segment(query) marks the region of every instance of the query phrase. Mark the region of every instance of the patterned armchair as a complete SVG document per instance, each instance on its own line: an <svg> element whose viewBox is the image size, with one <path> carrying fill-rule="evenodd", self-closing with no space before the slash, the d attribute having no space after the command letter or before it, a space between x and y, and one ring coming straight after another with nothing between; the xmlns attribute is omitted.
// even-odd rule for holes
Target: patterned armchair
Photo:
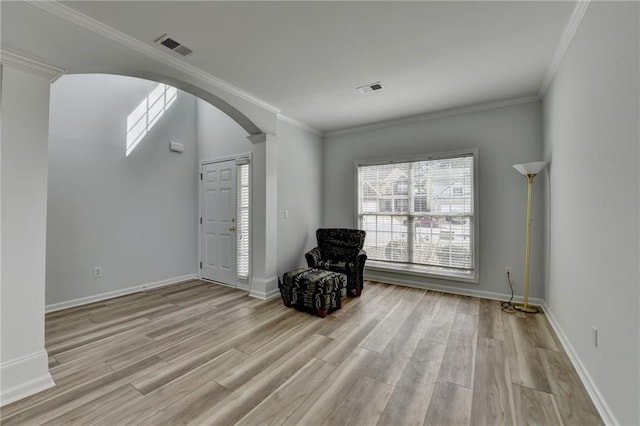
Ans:
<svg viewBox="0 0 640 426"><path fill-rule="evenodd" d="M318 229L316 232L318 246L305 254L306 261L309 267L343 273L347 276L347 287L349 295L360 296L363 288L363 275L365 263L367 256L366 252L362 249L364 244L366 233L365 231L354 229Z"/></svg>

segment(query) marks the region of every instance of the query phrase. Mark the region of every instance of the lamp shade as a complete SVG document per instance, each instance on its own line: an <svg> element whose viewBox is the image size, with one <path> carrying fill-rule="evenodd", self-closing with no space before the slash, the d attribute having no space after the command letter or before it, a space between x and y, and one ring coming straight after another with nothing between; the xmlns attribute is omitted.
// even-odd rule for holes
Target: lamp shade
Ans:
<svg viewBox="0 0 640 426"><path fill-rule="evenodd" d="M546 166L547 162L545 161L541 161L537 162L533 162L513 165L514 169L515 169L520 173L525 176L533 174L538 174Z"/></svg>

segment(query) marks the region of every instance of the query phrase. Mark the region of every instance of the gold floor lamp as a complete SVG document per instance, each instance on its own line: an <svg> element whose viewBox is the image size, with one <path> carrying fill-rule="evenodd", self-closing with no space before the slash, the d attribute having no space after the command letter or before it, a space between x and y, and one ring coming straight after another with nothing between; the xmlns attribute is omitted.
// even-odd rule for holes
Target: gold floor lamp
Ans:
<svg viewBox="0 0 640 426"><path fill-rule="evenodd" d="M528 179L528 194L527 217L526 248L524 298L524 303L514 305L517 310L527 313L538 313L539 309L533 306L529 306L528 301L529 281L530 259L532 208L532 198L533 180L536 175L545 167L547 163L543 161L539 162L533 162L513 165L514 168Z"/></svg>

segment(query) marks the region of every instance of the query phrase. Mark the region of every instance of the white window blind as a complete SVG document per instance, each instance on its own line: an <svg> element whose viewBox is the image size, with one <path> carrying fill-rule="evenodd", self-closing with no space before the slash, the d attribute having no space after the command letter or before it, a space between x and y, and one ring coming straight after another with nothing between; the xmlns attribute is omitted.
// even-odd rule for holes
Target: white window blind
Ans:
<svg viewBox="0 0 640 426"><path fill-rule="evenodd" d="M128 156L134 150L144 137L158 121L161 117L177 99L177 89L171 86L164 84L158 84L148 96L146 96L127 118L127 128L125 156Z"/></svg>
<svg viewBox="0 0 640 426"><path fill-rule="evenodd" d="M447 158L430 159L422 161L390 162L379 164L362 164L357 166L358 188L358 226L367 232L365 247L370 260L391 263L428 267L430 272L446 274L450 272L472 275L475 267L474 238L474 158L473 153Z"/></svg>
<svg viewBox="0 0 640 426"><path fill-rule="evenodd" d="M249 213L250 209L249 178L249 164L239 164L237 171L237 228L237 274L239 279L248 280L249 276Z"/></svg>

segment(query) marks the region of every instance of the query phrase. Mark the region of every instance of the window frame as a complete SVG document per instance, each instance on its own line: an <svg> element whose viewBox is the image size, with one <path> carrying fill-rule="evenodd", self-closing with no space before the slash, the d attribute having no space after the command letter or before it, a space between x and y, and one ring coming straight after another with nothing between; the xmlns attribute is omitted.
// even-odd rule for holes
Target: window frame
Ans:
<svg viewBox="0 0 640 426"><path fill-rule="evenodd" d="M155 125L177 100L179 89L164 83L158 83L138 104L128 115L125 127L126 132L125 139L125 157L129 157ZM138 118L129 125L129 121L132 115L136 114L139 109L143 111ZM138 134L131 135L137 127L144 124ZM161 93L152 102L150 97L159 91ZM154 116L149 118L153 108L159 108ZM168 92L172 93L171 97Z"/></svg>
<svg viewBox="0 0 640 426"><path fill-rule="evenodd" d="M472 218L473 228L471 233L474 264L472 273L458 272L453 270L443 271L435 267L397 262L387 262L369 259L365 265L365 270L388 272L462 282L479 284L480 270L480 251L479 238L480 210L479 195L480 191L479 178L479 160L477 147L468 149L412 156L389 157L365 160L355 160L354 165L354 210L353 222L354 228L359 228L359 200L360 196L359 173L359 167L366 166L384 165L398 163L415 162L455 158L469 155L473 160L473 201L474 205Z"/></svg>

